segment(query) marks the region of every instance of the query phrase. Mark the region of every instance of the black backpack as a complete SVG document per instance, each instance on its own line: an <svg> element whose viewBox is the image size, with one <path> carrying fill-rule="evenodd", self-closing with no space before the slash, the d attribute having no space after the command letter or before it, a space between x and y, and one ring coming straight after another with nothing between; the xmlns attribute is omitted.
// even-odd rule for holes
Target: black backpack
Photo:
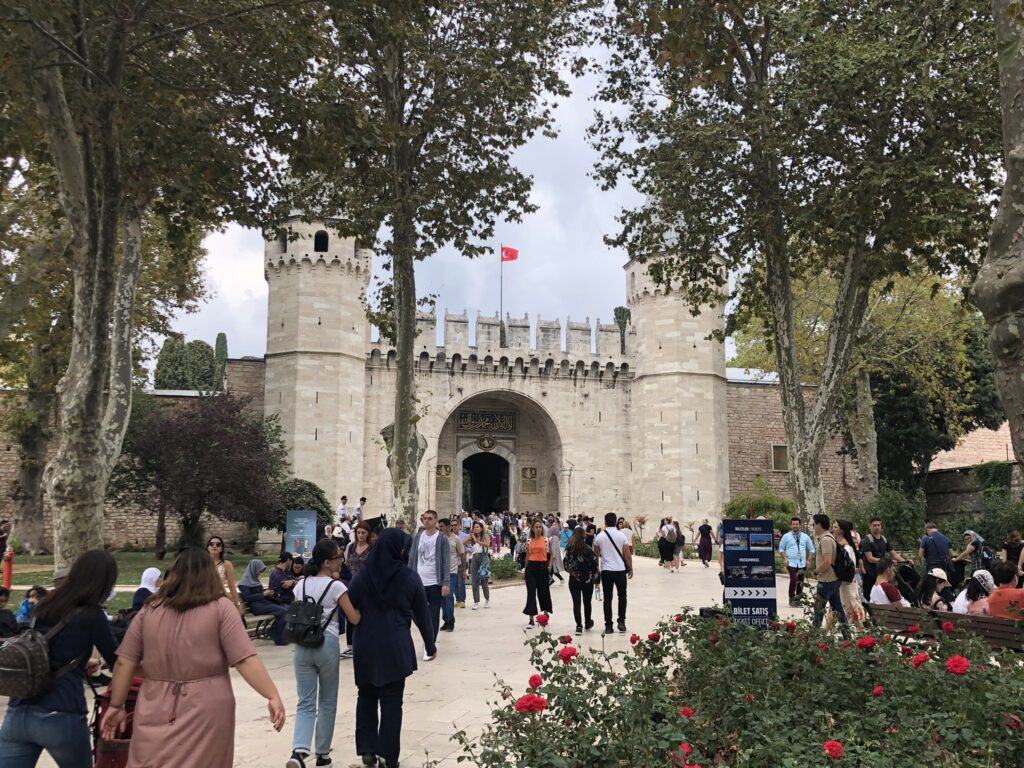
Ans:
<svg viewBox="0 0 1024 768"><path fill-rule="evenodd" d="M52 689L54 681L80 664L82 659L74 659L59 669L51 671L49 641L79 613L79 609L74 611L43 634L32 626L0 645L0 695L21 698L32 698L43 694Z"/></svg>
<svg viewBox="0 0 1024 768"><path fill-rule="evenodd" d="M286 617L285 632L285 640L303 647L314 648L322 646L324 641L325 629L332 620L337 609L337 605L333 607L325 622L323 618L324 612L322 601L333 585L337 580L332 579L321 595L319 599L315 601L309 595L305 594L305 583L303 587L303 599L294 601L289 605Z"/></svg>
<svg viewBox="0 0 1024 768"><path fill-rule="evenodd" d="M839 545L836 540L836 555L832 567L838 579L843 582L850 583L854 581L856 570L856 564L851 558L845 547Z"/></svg>

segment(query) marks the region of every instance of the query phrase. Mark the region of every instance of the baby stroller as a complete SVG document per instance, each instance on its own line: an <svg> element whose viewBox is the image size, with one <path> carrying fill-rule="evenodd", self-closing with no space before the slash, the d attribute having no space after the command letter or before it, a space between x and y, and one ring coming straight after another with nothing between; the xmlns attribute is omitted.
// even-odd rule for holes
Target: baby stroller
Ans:
<svg viewBox="0 0 1024 768"><path fill-rule="evenodd" d="M913 606L919 606L918 591L921 581L921 577L917 570L911 565L907 563L903 563L898 565L895 571L895 584L901 595L905 599Z"/></svg>
<svg viewBox="0 0 1024 768"><path fill-rule="evenodd" d="M125 702L125 709L128 715L123 731L118 738L109 741L102 738L100 731L101 720L109 707L111 691L109 686L102 694L94 689L94 703L92 724L94 768L124 768L127 764L132 728L132 717L143 678L134 677Z"/></svg>

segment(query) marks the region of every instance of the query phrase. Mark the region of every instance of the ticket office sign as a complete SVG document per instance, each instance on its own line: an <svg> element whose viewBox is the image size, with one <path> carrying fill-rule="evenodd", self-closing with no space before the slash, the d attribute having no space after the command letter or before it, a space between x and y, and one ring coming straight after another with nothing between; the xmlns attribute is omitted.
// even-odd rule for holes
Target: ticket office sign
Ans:
<svg viewBox="0 0 1024 768"><path fill-rule="evenodd" d="M731 605L734 618L739 622L755 626L766 626L777 617L775 573L775 553L773 523L769 520L723 520L724 585L724 600Z"/></svg>

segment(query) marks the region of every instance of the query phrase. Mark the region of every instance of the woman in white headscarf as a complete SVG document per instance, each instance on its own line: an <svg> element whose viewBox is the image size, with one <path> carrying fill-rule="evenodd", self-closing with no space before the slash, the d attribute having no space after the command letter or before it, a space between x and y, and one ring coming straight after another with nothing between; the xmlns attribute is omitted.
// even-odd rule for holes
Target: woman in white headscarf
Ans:
<svg viewBox="0 0 1024 768"><path fill-rule="evenodd" d="M953 613L989 616L988 597L995 589L994 579L988 570L978 570L973 573L966 587L957 597L953 604Z"/></svg>
<svg viewBox="0 0 1024 768"><path fill-rule="evenodd" d="M140 610L148 599L158 590L161 580L161 573L159 569L155 567L151 567L144 570L140 582L140 584L134 595L132 605L132 610L136 611Z"/></svg>

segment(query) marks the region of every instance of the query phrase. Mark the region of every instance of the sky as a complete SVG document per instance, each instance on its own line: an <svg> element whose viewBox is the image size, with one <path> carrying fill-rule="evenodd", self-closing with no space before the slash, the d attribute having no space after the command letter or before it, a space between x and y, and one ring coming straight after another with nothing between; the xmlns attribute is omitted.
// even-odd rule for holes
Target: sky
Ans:
<svg viewBox="0 0 1024 768"><path fill-rule="evenodd" d="M558 138L534 137L517 154L516 165L534 180L532 199L540 208L520 223L498 222L492 246L507 245L519 249L519 259L504 266L504 310L519 318L527 312L535 329L537 318L561 319L564 337L567 319L613 322L613 307L625 304L624 251L608 248L601 238L616 231L615 214L640 202L638 194L629 186L603 193L589 175L597 156L584 137L596 104L590 100L597 84L593 77L572 81L573 94L559 105L555 115ZM231 357L263 356L266 342L267 288L263 275L263 239L258 231L232 226L206 237L206 279L211 298L197 313L177 317L175 329L190 339L203 339L212 345L218 332L226 332ZM470 260L444 249L417 266L417 290L420 297L436 293L439 334L445 310L468 313L472 335L477 311L493 315L499 307L499 256Z"/></svg>

